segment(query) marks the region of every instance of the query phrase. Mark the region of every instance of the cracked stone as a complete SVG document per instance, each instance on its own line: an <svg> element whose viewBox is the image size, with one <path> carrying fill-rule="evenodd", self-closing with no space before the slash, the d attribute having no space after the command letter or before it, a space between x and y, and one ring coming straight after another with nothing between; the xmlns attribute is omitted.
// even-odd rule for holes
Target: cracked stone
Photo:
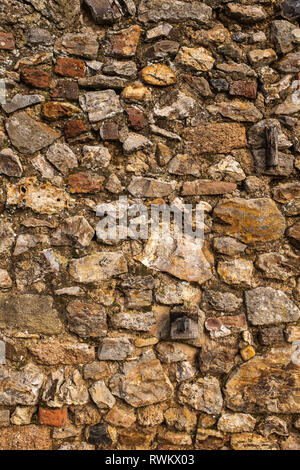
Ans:
<svg viewBox="0 0 300 470"><path fill-rule="evenodd" d="M0 382L1 386L0 397L0 404L7 406L14 406L19 404L24 405L34 405L38 403L39 393L43 383L44 376L41 370L36 366L32 364L27 364L25 367L18 371L12 370L4 366L0 366Z"/></svg>
<svg viewBox="0 0 300 470"><path fill-rule="evenodd" d="M127 272L127 264L124 256L122 252L118 251L119 252L108 252L96 253L82 258L70 260L69 270L71 275L75 281L84 283L97 282L107 280L110 278Z"/></svg>
<svg viewBox="0 0 300 470"><path fill-rule="evenodd" d="M221 411L223 403L223 400L218 380L214 377L207 376L201 379L194 383L182 384L179 389L179 401L183 404L187 404L198 411L202 411L209 414L219 414Z"/></svg>
<svg viewBox="0 0 300 470"><path fill-rule="evenodd" d="M123 112L123 109L120 104L119 99L114 90L106 90L104 91L89 92L81 96L79 100L80 104L84 111L88 113L90 122L97 122L103 120L107 118L113 117Z"/></svg>

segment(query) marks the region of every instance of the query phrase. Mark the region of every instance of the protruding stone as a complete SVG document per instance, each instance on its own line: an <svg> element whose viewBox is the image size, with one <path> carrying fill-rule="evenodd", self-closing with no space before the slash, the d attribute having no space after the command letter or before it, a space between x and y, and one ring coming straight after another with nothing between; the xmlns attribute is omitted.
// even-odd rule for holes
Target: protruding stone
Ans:
<svg viewBox="0 0 300 470"><path fill-rule="evenodd" d="M110 44L109 54L114 56L123 58L132 57L135 55L137 47L141 33L141 29L139 25L134 25L129 28L109 34L109 38Z"/></svg>
<svg viewBox="0 0 300 470"><path fill-rule="evenodd" d="M88 92L80 97L80 104L84 111L88 113L90 122L97 122L114 116L123 112L123 109L120 105L119 98L116 94L114 90L106 90L104 91Z"/></svg>
<svg viewBox="0 0 300 470"><path fill-rule="evenodd" d="M23 171L22 165L18 156L14 154L14 152L10 149L9 148L1 150L0 155L0 174L4 174L8 176L20 177L22 175Z"/></svg>
<svg viewBox="0 0 300 470"><path fill-rule="evenodd" d="M205 72L210 70L214 67L215 60L208 50L202 47L196 48L182 47L176 57L176 62L181 65L194 71L198 71Z"/></svg>
<svg viewBox="0 0 300 470"><path fill-rule="evenodd" d="M52 145L48 150L46 156L48 161L50 161L61 173L66 174L71 169L78 166L78 162L76 157L70 147L65 144L56 143Z"/></svg>
<svg viewBox="0 0 300 470"><path fill-rule="evenodd" d="M44 376L41 370L36 366L32 364L27 364L24 368L18 371L10 370L4 366L0 366L0 382L1 386L0 397L0 405L13 406L20 404L25 405L34 405L38 403L39 393L43 383Z"/></svg>

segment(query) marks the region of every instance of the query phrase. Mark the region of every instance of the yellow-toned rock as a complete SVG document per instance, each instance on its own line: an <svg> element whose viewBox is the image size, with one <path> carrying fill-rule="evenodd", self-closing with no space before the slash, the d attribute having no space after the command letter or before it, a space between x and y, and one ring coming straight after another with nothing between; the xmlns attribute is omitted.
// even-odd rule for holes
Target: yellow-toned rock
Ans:
<svg viewBox="0 0 300 470"><path fill-rule="evenodd" d="M189 67L191 69L195 71L208 71L212 69L214 65L215 60L209 51L203 47L193 48L186 47L182 47L176 57L176 62L185 67Z"/></svg>
<svg viewBox="0 0 300 470"><path fill-rule="evenodd" d="M176 81L176 76L172 69L170 69L167 65L163 64L156 64L145 67L142 71L142 79L147 83L152 85L163 86L173 85Z"/></svg>
<svg viewBox="0 0 300 470"><path fill-rule="evenodd" d="M252 346L248 346L240 350L240 353L244 361L247 361L255 356L255 351L253 347Z"/></svg>
<svg viewBox="0 0 300 470"><path fill-rule="evenodd" d="M151 96L150 92L145 86L138 82L135 82L125 87L121 95L124 99L132 101L142 101L149 100Z"/></svg>

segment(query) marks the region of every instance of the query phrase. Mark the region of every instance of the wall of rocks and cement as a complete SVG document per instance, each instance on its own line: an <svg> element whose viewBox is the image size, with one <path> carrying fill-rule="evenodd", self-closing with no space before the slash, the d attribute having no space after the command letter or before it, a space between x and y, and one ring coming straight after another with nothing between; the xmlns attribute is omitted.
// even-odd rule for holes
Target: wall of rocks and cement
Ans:
<svg viewBox="0 0 300 470"><path fill-rule="evenodd" d="M299 366L300 314L299 248L300 244L300 105L297 81L300 68L300 0L207 0L203 1L155 0L0 0L0 78L5 85L7 98L1 109L0 132L0 345L1 359L0 374L0 449L300 449L300 370ZM205 243L201 247L197 241L156 238L105 242L97 230L96 205L117 200L126 194L132 208L135 203L199 203L205 212ZM170 333L173 320L189 316L193 331Z"/></svg>

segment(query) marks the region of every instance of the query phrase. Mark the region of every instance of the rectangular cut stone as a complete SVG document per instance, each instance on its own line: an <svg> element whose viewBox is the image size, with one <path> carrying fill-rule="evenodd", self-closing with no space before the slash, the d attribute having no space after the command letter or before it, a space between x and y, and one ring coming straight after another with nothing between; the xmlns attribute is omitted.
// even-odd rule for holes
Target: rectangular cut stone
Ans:
<svg viewBox="0 0 300 470"><path fill-rule="evenodd" d="M45 426L30 425L28 426L18 426L8 427L4 429L1 429L0 442L0 450L52 450L52 444L50 436L50 429Z"/></svg>
<svg viewBox="0 0 300 470"><path fill-rule="evenodd" d="M188 128L183 132L183 136L186 140L187 151L194 155L206 153L225 153L229 152L233 149L241 148L247 145L246 133L245 129L242 125L235 123L211 123L213 124L201 125L197 127Z"/></svg>

